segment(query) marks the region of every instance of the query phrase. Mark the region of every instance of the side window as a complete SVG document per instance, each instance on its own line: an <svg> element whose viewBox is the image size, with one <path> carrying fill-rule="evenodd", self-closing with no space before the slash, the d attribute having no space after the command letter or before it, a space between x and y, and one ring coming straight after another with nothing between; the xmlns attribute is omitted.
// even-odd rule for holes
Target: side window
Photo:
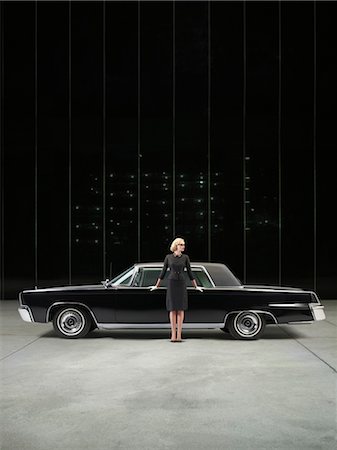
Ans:
<svg viewBox="0 0 337 450"><path fill-rule="evenodd" d="M150 268L144 268L140 270L136 276L134 284L134 286L142 287L146 287L155 285L160 274L161 270L161 268L152 268L148 267ZM166 279L165 279L161 281L160 287L165 287L167 286L166 281Z"/></svg>
<svg viewBox="0 0 337 450"><path fill-rule="evenodd" d="M211 288L213 287L209 279L209 278L203 270L196 270L198 271L194 271L194 273L198 286L200 286L206 288Z"/></svg>
<svg viewBox="0 0 337 450"><path fill-rule="evenodd" d="M134 280L133 286L138 287L146 287L155 285L160 274L162 268L148 267L144 267L138 271ZM191 268L198 285L199 286L207 288L213 287L209 279L209 278L202 268ZM186 269L184 275L187 287L192 287L193 285L191 281L188 276ZM160 287L167 287L167 279L169 274L169 270L164 279L160 282ZM131 277L127 280L123 280L122 284L127 284L131 281Z"/></svg>
<svg viewBox="0 0 337 450"><path fill-rule="evenodd" d="M159 276L160 272L160 270L158 269L146 269L146 267L143 271L143 275L141 285L143 287L151 286L155 285Z"/></svg>
<svg viewBox="0 0 337 450"><path fill-rule="evenodd" d="M206 288L211 288L212 286L211 282L206 274L202 269L198 268L193 269L192 267L192 272L195 278L198 285L199 286ZM184 272L186 284L189 288L193 286L192 282L189 278L187 273L186 271Z"/></svg>

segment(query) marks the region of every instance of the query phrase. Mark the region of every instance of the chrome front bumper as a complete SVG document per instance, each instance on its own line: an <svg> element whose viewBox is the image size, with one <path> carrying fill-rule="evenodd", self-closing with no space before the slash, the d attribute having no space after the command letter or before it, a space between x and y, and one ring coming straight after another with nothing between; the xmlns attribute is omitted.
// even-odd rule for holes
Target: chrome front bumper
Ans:
<svg viewBox="0 0 337 450"><path fill-rule="evenodd" d="M319 304L313 303L309 303L310 309L314 320L317 321L325 320L326 318L324 311L324 306Z"/></svg>
<svg viewBox="0 0 337 450"><path fill-rule="evenodd" d="M33 320L31 312L29 308L27 307L25 308L18 308L18 311L22 320L24 320L26 322L31 322L35 321Z"/></svg>

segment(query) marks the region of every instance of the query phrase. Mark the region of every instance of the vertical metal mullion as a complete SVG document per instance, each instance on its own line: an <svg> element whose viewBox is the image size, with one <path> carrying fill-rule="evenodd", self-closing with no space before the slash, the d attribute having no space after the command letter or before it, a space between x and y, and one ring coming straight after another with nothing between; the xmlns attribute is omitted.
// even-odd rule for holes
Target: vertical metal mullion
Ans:
<svg viewBox="0 0 337 450"><path fill-rule="evenodd" d="M69 269L69 284L73 283L72 282L72 217L71 213L72 209L72 91L71 87L72 81L72 68L71 59L72 55L71 50L72 45L71 32L71 22L72 18L71 1L69 3L68 42L68 108L68 153L68 195L69 193L68 202L68 227L69 225L68 234L68 251L69 255L68 259Z"/></svg>
<svg viewBox="0 0 337 450"><path fill-rule="evenodd" d="M35 90L34 95L35 93L34 110L34 115L35 119L34 128L34 136L35 158L35 234L34 238L35 246L35 286L39 285L38 284L38 141L38 115L37 94L38 84L37 61L38 56L37 47L37 17L38 19L37 12L38 3L37 0L35 2L35 58L35 65L34 70L35 74L35 83L34 88Z"/></svg>
<svg viewBox="0 0 337 450"><path fill-rule="evenodd" d="M279 32L278 53L279 57L278 76L278 252L279 256L278 261L278 282L280 286L282 283L282 177L282 170L281 147L281 125L282 127L281 118L282 109L281 100L282 74L282 47L281 10L281 0L279 0L278 9L278 13L279 15L278 20Z"/></svg>
<svg viewBox="0 0 337 450"><path fill-rule="evenodd" d="M246 262L247 256L246 228L246 0L243 3L243 118L242 116L243 122L243 282L246 283L247 277L247 266Z"/></svg>
<svg viewBox="0 0 337 450"><path fill-rule="evenodd" d="M207 151L208 159L208 214L208 261L211 261L211 1L209 0L208 3L208 121L207 125L208 143L208 153Z"/></svg>
<svg viewBox="0 0 337 450"><path fill-rule="evenodd" d="M141 137L140 120L140 112L141 114L140 105L140 91L141 87L140 64L141 64L140 57L140 8L141 4L140 0L138 0L138 108L137 112L138 128L137 150L138 154L138 181L137 185L138 189L137 195L138 199L138 251L137 253L138 257L138 261L140 261L141 253L141 203L141 148L140 141Z"/></svg>
<svg viewBox="0 0 337 450"><path fill-rule="evenodd" d="M105 2L103 2L103 90L102 94L103 100L103 112L102 110L103 117L102 138L103 165L102 188L103 196L102 200L103 206L102 210L103 212L103 225L102 229L103 233L103 279L106 279L106 17Z"/></svg>
<svg viewBox="0 0 337 450"><path fill-rule="evenodd" d="M317 65L317 41L316 4L316 0L314 0L313 6L314 10L314 37L313 41L314 65L313 69L314 73L313 88L313 204L314 208L313 217L313 226L314 230L313 243L313 279L314 290L316 290L317 284L317 193L316 152L316 145L317 123Z"/></svg>
<svg viewBox="0 0 337 450"><path fill-rule="evenodd" d="M173 237L175 237L176 231L176 171L175 164L176 142L176 93L176 77L175 54L175 48L176 44L175 33L175 1L172 2L173 8L173 22L172 31L173 35L172 44L172 103L172 229Z"/></svg>

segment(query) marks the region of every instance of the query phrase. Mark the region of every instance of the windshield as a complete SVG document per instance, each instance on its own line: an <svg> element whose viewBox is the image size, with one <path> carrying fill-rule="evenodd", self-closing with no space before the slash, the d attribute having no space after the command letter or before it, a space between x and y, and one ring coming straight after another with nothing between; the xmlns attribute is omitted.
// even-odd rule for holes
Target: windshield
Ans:
<svg viewBox="0 0 337 450"><path fill-rule="evenodd" d="M117 285L121 284L126 285L130 284L131 280L133 274L134 266L132 266L120 274L119 274L114 278L108 282L108 285Z"/></svg>

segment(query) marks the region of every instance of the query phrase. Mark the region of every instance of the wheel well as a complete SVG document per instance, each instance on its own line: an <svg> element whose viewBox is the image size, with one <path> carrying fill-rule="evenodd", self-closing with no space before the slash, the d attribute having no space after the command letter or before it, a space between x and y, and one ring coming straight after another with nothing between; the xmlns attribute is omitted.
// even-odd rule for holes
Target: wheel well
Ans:
<svg viewBox="0 0 337 450"><path fill-rule="evenodd" d="M272 314L267 311L257 310L252 309L250 310L244 310L232 311L226 314L226 315L224 319L224 326L226 327L231 316L232 316L244 311L249 311L258 314L264 318L266 324L276 324L278 323L276 317Z"/></svg>
<svg viewBox="0 0 337 450"><path fill-rule="evenodd" d="M92 311L85 305L81 303L63 302L56 302L49 307L46 314L46 322L48 322L52 321L55 315L59 310L69 307L76 307L81 310L87 312L89 316L91 319L93 325L97 326L97 322L95 317Z"/></svg>

